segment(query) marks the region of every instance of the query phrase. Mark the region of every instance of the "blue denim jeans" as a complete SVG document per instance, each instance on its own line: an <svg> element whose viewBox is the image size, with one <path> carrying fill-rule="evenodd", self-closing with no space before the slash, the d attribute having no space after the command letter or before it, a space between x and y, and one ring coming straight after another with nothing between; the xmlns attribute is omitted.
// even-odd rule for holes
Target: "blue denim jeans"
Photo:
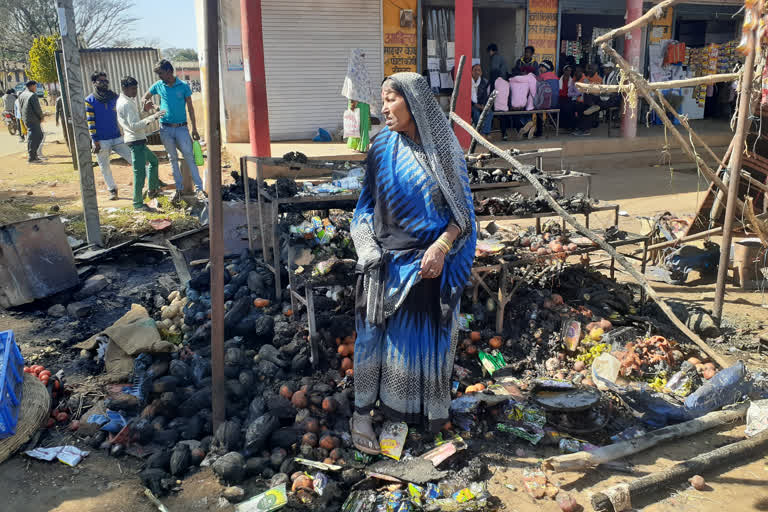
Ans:
<svg viewBox="0 0 768 512"><path fill-rule="evenodd" d="M161 125L160 136L162 142L168 154L172 169L176 190L181 192L182 188L183 180L179 166L177 148L181 153L189 168L191 176L196 190L202 190L203 186L198 169L195 163L193 148L193 142L187 126L174 127Z"/></svg>
<svg viewBox="0 0 768 512"><path fill-rule="evenodd" d="M491 130L494 113L492 109L488 111L483 127L478 127L478 131L483 135L488 135ZM474 125L478 122L480 115L482 111L472 106L472 119Z"/></svg>

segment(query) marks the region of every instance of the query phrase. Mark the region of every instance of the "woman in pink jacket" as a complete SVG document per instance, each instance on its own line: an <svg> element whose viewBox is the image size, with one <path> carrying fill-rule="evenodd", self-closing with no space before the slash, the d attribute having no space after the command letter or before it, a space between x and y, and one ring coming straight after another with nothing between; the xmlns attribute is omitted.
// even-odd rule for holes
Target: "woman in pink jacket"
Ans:
<svg viewBox="0 0 768 512"><path fill-rule="evenodd" d="M537 81L536 76L532 73L524 74L515 68L511 73L512 77L509 79L510 87L510 110L534 110L533 100L536 94L537 86ZM520 115L518 116L512 116L514 119L513 123L518 127L522 126L518 133L521 138L531 131L535 126L530 115Z"/></svg>

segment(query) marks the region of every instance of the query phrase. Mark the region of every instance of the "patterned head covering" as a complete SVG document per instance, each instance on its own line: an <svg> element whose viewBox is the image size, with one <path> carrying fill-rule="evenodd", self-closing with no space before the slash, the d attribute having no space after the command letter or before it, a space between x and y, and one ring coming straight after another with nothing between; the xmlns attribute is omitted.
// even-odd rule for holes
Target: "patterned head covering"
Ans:
<svg viewBox="0 0 768 512"><path fill-rule="evenodd" d="M470 208L474 207L467 201L468 191L464 189L468 182L466 176L464 154L445 114L440 107L425 78L417 73L406 72L394 74L388 77L404 94L407 104L416 124L426 160L426 170L438 184L451 210L454 220L461 230L461 234L454 244L454 251L463 245L464 239L471 234L473 229Z"/></svg>
<svg viewBox="0 0 768 512"><path fill-rule="evenodd" d="M365 51L359 47L351 50L347 71L341 93L347 99L373 105L375 100L369 74L365 62Z"/></svg>

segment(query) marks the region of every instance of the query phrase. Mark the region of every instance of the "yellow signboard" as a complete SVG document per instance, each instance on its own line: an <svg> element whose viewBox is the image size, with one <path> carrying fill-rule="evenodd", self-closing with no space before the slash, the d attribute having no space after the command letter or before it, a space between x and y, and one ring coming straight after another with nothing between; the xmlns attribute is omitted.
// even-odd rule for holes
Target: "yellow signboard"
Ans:
<svg viewBox="0 0 768 512"><path fill-rule="evenodd" d="M664 40L672 39L672 30L673 14L674 8L668 7L665 11L664 17L656 19L651 22L649 37L650 43L658 43Z"/></svg>
<svg viewBox="0 0 768 512"><path fill-rule="evenodd" d="M384 76L400 72L417 72L417 24L416 17L418 0L382 0L383 28Z"/></svg>
<svg viewBox="0 0 768 512"><path fill-rule="evenodd" d="M534 47L536 51L534 59L540 62L544 60L549 60L555 64L558 54L557 42L558 40L558 0L529 0L528 9L528 34L527 45Z"/></svg>

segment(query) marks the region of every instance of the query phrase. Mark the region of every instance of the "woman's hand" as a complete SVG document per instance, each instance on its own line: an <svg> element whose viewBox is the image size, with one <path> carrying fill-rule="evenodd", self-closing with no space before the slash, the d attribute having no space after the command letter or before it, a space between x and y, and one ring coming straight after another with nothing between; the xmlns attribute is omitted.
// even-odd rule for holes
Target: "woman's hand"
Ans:
<svg viewBox="0 0 768 512"><path fill-rule="evenodd" d="M439 277L442 272L444 264L445 255L441 249L437 245L433 244L426 251L421 261L421 267L420 274L423 279L433 279Z"/></svg>

